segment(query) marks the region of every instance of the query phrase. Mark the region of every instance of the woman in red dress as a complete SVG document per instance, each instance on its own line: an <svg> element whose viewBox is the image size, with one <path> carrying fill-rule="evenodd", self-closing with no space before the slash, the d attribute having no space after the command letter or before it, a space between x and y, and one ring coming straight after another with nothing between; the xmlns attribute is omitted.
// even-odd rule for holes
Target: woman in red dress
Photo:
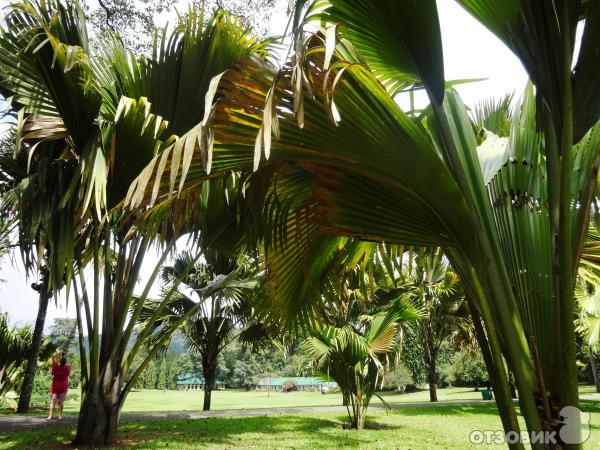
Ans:
<svg viewBox="0 0 600 450"><path fill-rule="evenodd" d="M67 359L64 351L61 355L60 361L58 364L53 356L52 361L52 369L51 369L53 380L50 391L51 393L51 398L48 420L52 419L53 410L56 403L58 407L59 420L62 420L63 405L68 391L69 378L71 367L67 362Z"/></svg>

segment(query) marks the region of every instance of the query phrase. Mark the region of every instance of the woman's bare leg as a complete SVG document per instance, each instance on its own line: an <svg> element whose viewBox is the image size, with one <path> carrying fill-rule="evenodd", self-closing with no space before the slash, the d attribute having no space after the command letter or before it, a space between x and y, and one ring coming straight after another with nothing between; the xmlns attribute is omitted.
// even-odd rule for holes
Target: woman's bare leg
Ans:
<svg viewBox="0 0 600 450"><path fill-rule="evenodd" d="M63 412L63 402L60 402L58 405L58 410L59 420L62 420Z"/></svg>
<svg viewBox="0 0 600 450"><path fill-rule="evenodd" d="M49 414L47 419L51 419L52 417L54 406L54 400L51 400L50 403L49 410Z"/></svg>

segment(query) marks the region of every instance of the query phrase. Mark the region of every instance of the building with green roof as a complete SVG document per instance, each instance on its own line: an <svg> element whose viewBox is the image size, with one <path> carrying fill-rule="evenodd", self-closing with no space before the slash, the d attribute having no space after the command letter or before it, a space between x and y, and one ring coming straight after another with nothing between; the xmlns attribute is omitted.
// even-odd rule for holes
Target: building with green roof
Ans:
<svg viewBox="0 0 600 450"><path fill-rule="evenodd" d="M203 377L188 373L181 375L177 377L176 386L177 390L200 390L204 389L205 381ZM225 389L225 383L221 381L217 380L215 383L215 389Z"/></svg>
<svg viewBox="0 0 600 450"><path fill-rule="evenodd" d="M316 377L264 377L259 379L259 380L255 387L260 390L284 391L286 386L289 390L308 391L326 391L337 387L337 383L323 380L323 379Z"/></svg>

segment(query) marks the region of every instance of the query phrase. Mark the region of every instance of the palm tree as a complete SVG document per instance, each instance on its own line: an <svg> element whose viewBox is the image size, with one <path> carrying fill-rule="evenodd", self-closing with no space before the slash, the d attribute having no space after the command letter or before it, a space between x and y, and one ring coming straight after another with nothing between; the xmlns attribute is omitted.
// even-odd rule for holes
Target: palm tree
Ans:
<svg viewBox="0 0 600 450"><path fill-rule="evenodd" d="M588 350L589 361L597 392L600 392L600 376L596 360L596 352L600 346L600 296L598 292L597 287L600 281L598 264L600 260L597 253L600 246L600 235L591 223L582 252L582 263L579 270L575 294L578 310L578 317L576 321L576 329L583 337Z"/></svg>
<svg viewBox="0 0 600 450"><path fill-rule="evenodd" d="M285 329L301 330L301 334L307 336L302 345L313 360L317 371L324 377L331 378L336 381L342 392L351 427L361 430L364 426L366 412L372 398L382 383L386 374L395 364L401 351L402 328L399 323L423 318L420 310L389 287L401 264L395 257L398 249L352 239L346 239L339 242L334 253L325 259L313 260L313 264L323 265L323 276L315 282L318 287L315 291L302 290L297 298L296 309L280 303L281 299L274 291L267 290L268 296L260 298L259 309L270 321L274 320ZM267 259L271 286L281 286L279 282L283 266L274 254L272 259ZM388 264L388 273L381 263L384 259Z"/></svg>
<svg viewBox="0 0 600 450"><path fill-rule="evenodd" d="M407 298L414 304L419 306L425 314L425 318L411 323L411 327L423 351L422 356L427 371L431 402L437 402L437 380L436 361L442 343L459 333L468 334L470 324L468 307L457 276L451 270L448 262L440 249L427 249L416 256L412 271L406 270L402 288Z"/></svg>
<svg viewBox="0 0 600 450"><path fill-rule="evenodd" d="M8 314L0 314L0 400L10 391L16 388L23 380L28 355L33 344L33 335L29 327L10 327L8 324ZM40 344L39 357L43 360L48 358L57 349L50 341L46 340Z"/></svg>
<svg viewBox="0 0 600 450"><path fill-rule="evenodd" d="M509 144L497 153L478 151L474 127L458 94L445 84L441 34L435 1L366 1L334 0L313 2L303 11L299 1L295 22L310 21L325 25L319 32L296 30L295 53L281 70L246 60L222 76L209 125L193 133L207 137L199 157L182 166L191 173L183 182L181 191L192 195L201 181L233 168L258 170L252 177L253 185L264 193L265 236L280 239L297 248L287 252L290 287L281 290L280 297L295 294L307 266L291 262L317 252L326 259L335 239L326 236L356 236L370 241L443 247L461 281L471 310L478 317L480 345L489 358L498 405L506 431L520 431L510 393L504 358L515 377L520 393L520 405L530 432L555 427L559 421L553 412L566 405L578 406L574 329L574 279L596 184L597 158L600 75L594 68L600 7L598 2L571 1L559 2L460 0L460 4L503 40L521 59L537 90L529 89L516 114ZM131 187L131 195L169 205L167 183L149 169L149 177L139 178ZM424 89L431 104L421 112L403 112L393 98L415 89ZM575 24L585 19L579 56L574 62ZM319 265L311 266L306 279L318 278ZM158 197L152 195L151 180L161 184ZM169 148L160 157L173 162L175 153Z"/></svg>
<svg viewBox="0 0 600 450"><path fill-rule="evenodd" d="M167 291L174 285L180 286L176 293L169 298L165 306L161 309L162 300L145 304L140 319L145 320L152 318L156 331L151 337L152 342L161 340L165 334L171 335L174 328L180 327L189 349L201 355L204 381L204 399L203 410L210 410L212 392L215 387L217 364L220 353L242 330L244 326L252 324L252 310L250 299L253 290L257 287L258 281L256 272L251 266L251 261L243 255L233 258L214 251L205 250L201 253L204 261L199 263L190 252L184 252L177 257L173 265L164 267L162 272ZM186 295L185 291L191 291L198 299ZM181 317L188 317L185 322L181 324Z"/></svg>
<svg viewBox="0 0 600 450"><path fill-rule="evenodd" d="M577 331L583 335L588 349L589 360L597 392L600 392L600 378L596 361L595 352L600 346L600 296L595 284L593 284L586 280L579 278L576 288L575 294L579 309L579 317L577 321Z"/></svg>
<svg viewBox="0 0 600 450"><path fill-rule="evenodd" d="M11 222L11 229L16 228L21 249L27 249L23 254L28 274L34 273L38 278L38 282L30 285L39 295L38 309L33 333L32 344L28 351L27 364L19 398L17 411L24 414L28 410L38 365L38 358L42 342L45 320L50 299L63 287L63 280L53 280L47 266L48 247L52 248L53 239L59 239L61 227L68 226L69 221L65 217L53 215L51 211L53 206L60 201L59 197L65 188L65 179L70 171L60 158L62 147L55 142L47 143L41 142L34 147L25 142L20 142L16 137L15 126L11 127L1 141L0 170L2 174L2 215ZM39 268L34 258L40 255L31 253L33 247L41 251ZM37 210L36 214L30 213Z"/></svg>
<svg viewBox="0 0 600 450"><path fill-rule="evenodd" d="M0 339L1 353L2 357L0 363L0 399L16 385L19 372L22 374L22 368L23 364L26 360L27 351L31 341L31 332L29 328L25 327L20 329L9 327L7 314L0 314Z"/></svg>
<svg viewBox="0 0 600 450"><path fill-rule="evenodd" d="M185 233L194 224L177 219L201 208L195 197L179 196L177 208L153 212L162 216L160 224L141 221L139 213L130 214L120 208L131 182L162 149L174 143L181 161L188 161L197 146L197 141L186 136L204 118L204 99L212 78L231 66L235 61L249 55L264 55L264 48L236 18L223 11L217 11L213 17L205 17L202 11L192 8L171 31L157 34L152 55L137 58L125 49L118 36L111 34L103 35L92 49L87 38L85 15L77 1L25 0L8 7L6 26L0 33L0 88L3 96L12 98L11 108L18 119L17 152L23 142L28 142L28 157L40 151L50 155L44 172L32 172L17 186L19 242L27 268L37 267L39 254L49 271L49 286L56 287L66 283L76 298L82 363L83 395L75 441L79 444L103 445L113 441L121 408L132 385L162 346L157 345L136 368L132 364L151 328L137 330L135 344L128 346L142 309L130 310L144 254L151 244L157 243L163 251L155 269L143 288L141 297L146 297L162 263L174 246L174 231ZM93 273L93 286L87 286L84 273L87 267ZM89 351L82 345L84 329L89 337ZM125 376L131 369L134 377L125 383ZM171 170L174 191L177 174Z"/></svg>
<svg viewBox="0 0 600 450"><path fill-rule="evenodd" d="M359 430L363 429L366 412L371 399L380 385L386 371L391 366L390 359L394 359L393 355L398 349L398 326L394 318L390 319L389 315L384 313L375 316L358 331L351 325L340 327L326 325L320 326L311 331L310 336L303 344L307 352L316 361L316 368L323 377L333 378L342 391L344 403L347 409L351 427Z"/></svg>

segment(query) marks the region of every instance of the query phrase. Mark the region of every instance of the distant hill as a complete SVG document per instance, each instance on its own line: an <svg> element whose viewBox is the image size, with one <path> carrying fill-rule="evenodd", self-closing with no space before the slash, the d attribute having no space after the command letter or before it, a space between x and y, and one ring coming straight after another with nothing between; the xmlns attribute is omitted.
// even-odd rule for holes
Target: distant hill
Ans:
<svg viewBox="0 0 600 450"><path fill-rule="evenodd" d="M188 351L186 347L185 340L181 332L179 331L174 333L169 346L168 351L176 354L187 353ZM71 350L76 353L79 353L79 349L78 338L76 338ZM85 347L86 351L89 351L89 339L87 335L84 338ZM130 338L128 345L128 348L131 348L135 341L136 337L135 335ZM101 342L101 335L99 338Z"/></svg>

